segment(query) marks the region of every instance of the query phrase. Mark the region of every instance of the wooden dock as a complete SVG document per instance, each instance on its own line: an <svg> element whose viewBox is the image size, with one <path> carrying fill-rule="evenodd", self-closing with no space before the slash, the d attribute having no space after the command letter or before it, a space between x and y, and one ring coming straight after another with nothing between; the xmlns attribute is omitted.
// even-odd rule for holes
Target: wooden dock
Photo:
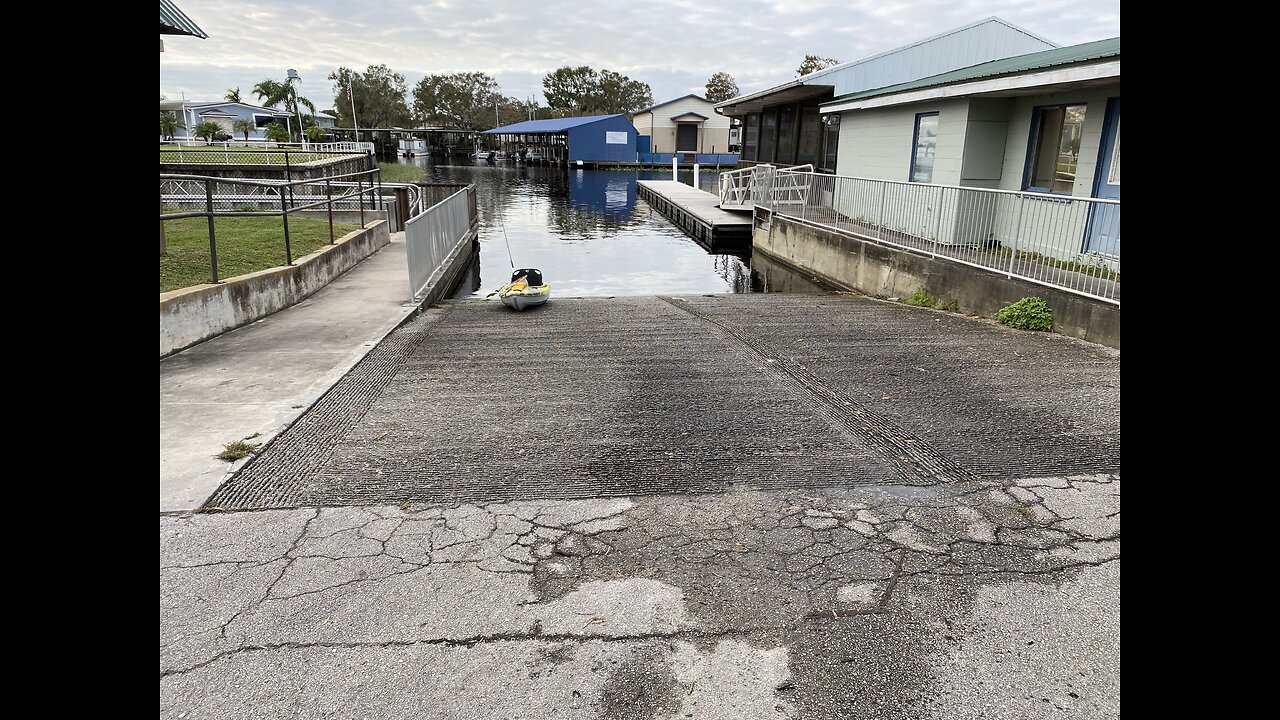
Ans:
<svg viewBox="0 0 1280 720"><path fill-rule="evenodd" d="M637 183L639 196L670 219L687 234L704 247L713 252L731 252L749 248L751 244L752 218L751 213L725 211L718 207L719 197L677 181L642 180Z"/></svg>

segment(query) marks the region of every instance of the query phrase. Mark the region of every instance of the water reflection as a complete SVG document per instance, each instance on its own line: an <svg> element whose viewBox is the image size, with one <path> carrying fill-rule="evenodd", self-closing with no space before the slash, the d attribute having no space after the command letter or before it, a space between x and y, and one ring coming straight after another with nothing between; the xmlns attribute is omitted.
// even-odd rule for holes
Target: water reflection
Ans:
<svg viewBox="0 0 1280 720"><path fill-rule="evenodd" d="M782 264L762 254L756 254L751 259L750 290L736 290L735 292L813 293L833 291L837 288L823 284L818 278Z"/></svg>
<svg viewBox="0 0 1280 720"><path fill-rule="evenodd" d="M499 164L439 164L426 157L401 160L427 169L427 182L476 183L480 225L480 254L455 294L456 298L481 297L509 280L511 267L538 267L553 285L555 297L760 292L772 284L752 272L748 246L742 255L707 252L636 195L637 179L670 179L671 171L610 171ZM699 187L714 192L718 181L716 172L701 173ZM787 283L789 291L822 292L817 285L801 291L796 283ZM692 184L692 172L681 172L681 181Z"/></svg>

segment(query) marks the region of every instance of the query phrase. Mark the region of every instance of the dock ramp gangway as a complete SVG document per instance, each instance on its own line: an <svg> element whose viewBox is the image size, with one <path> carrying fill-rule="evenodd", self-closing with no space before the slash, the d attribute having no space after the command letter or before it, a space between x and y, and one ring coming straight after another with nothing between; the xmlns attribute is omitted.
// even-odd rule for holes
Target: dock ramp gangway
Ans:
<svg viewBox="0 0 1280 720"><path fill-rule="evenodd" d="M719 179L719 208L723 210L752 212L758 202L765 206L805 203L808 195L808 185L803 176L788 175L777 181L776 171L813 172L812 164L784 167L778 167L768 164L761 164L748 168L722 173Z"/></svg>

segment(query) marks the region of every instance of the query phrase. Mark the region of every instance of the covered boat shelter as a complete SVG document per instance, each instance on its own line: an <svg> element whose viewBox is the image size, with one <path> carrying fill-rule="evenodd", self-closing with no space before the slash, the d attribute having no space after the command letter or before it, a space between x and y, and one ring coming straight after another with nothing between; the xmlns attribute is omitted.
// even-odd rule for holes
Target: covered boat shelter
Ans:
<svg viewBox="0 0 1280 720"><path fill-rule="evenodd" d="M513 158L531 163L586 167L593 167L635 163L637 159L637 130L624 114L591 116L527 121L483 131L482 135L495 137L499 148Z"/></svg>

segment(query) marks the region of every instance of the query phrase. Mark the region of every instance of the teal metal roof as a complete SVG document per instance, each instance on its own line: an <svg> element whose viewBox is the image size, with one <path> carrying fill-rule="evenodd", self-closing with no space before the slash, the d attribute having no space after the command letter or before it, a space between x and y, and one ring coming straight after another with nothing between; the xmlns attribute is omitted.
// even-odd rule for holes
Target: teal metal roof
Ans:
<svg viewBox="0 0 1280 720"><path fill-rule="evenodd" d="M1064 65L1075 64L1120 56L1120 37L1108 39L1021 55L988 62L896 85L843 95L825 103L822 107L851 101L993 77L1014 74Z"/></svg>
<svg viewBox="0 0 1280 720"><path fill-rule="evenodd" d="M176 6L171 0L160 0L160 34L188 35L205 39L209 36Z"/></svg>

